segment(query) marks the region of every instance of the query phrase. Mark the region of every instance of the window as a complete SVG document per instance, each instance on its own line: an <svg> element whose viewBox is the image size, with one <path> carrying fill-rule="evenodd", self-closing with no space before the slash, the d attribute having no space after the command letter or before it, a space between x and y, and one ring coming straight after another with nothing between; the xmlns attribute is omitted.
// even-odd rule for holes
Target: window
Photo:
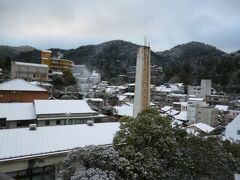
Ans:
<svg viewBox="0 0 240 180"><path fill-rule="evenodd" d="M240 135L240 130L237 130L237 134Z"/></svg>
<svg viewBox="0 0 240 180"><path fill-rule="evenodd" d="M47 127L50 123L48 119L46 122L45 120L45 124Z"/></svg>
<svg viewBox="0 0 240 180"><path fill-rule="evenodd" d="M56 125L60 125L60 120L56 120Z"/></svg>
<svg viewBox="0 0 240 180"><path fill-rule="evenodd" d="M55 178L55 167L54 165L50 165L50 166L39 167L37 168L33 168L25 170L18 171L7 173L10 176L16 179L22 179L20 180L27 179L43 179L54 180Z"/></svg>

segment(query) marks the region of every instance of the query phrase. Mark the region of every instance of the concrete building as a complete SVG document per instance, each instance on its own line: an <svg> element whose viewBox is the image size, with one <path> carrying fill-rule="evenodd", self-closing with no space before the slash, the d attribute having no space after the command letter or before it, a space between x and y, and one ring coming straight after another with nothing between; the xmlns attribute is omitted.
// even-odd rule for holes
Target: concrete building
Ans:
<svg viewBox="0 0 240 180"><path fill-rule="evenodd" d="M52 71L71 71L72 69L73 62L69 60L63 59L63 57L64 56L60 55L57 57L52 57L52 52L50 51L43 50L41 53L41 64L45 64L48 65L49 69Z"/></svg>
<svg viewBox="0 0 240 180"><path fill-rule="evenodd" d="M203 98L189 98L188 102L187 113L188 111L187 117L189 124L202 123L204 123L210 126L216 126L218 123L218 109L217 109L213 107L209 107L203 100Z"/></svg>
<svg viewBox="0 0 240 180"><path fill-rule="evenodd" d="M48 66L44 64L27 63L19 62L12 61L11 66L11 79L19 78L28 80L44 82L42 81L48 81Z"/></svg>
<svg viewBox="0 0 240 180"><path fill-rule="evenodd" d="M188 95L194 95L198 97L204 98L205 100L206 96L211 95L212 85L212 84L211 80L204 79L202 80L201 81L201 85L199 86L188 86Z"/></svg>
<svg viewBox="0 0 240 180"><path fill-rule="evenodd" d="M231 102L230 101L228 96L220 95L207 95L206 98L206 102L211 105L216 105L218 104L227 105Z"/></svg>
<svg viewBox="0 0 240 180"><path fill-rule="evenodd" d="M38 99L47 99L49 98L49 94L47 90L43 88L33 85L30 83L24 80L20 79L14 79L0 84L0 103L19 102L33 102L33 100Z"/></svg>
<svg viewBox="0 0 240 180"><path fill-rule="evenodd" d="M135 118L138 114L140 112L150 106L150 84L151 86L150 79L151 81L150 75L151 77L150 66L151 62L150 61L150 48L151 47L147 46L147 42L145 40L145 46L139 48L137 55L137 62L135 83L134 102L133 115Z"/></svg>
<svg viewBox="0 0 240 180"><path fill-rule="evenodd" d="M90 145L101 145L112 144L114 135L119 129L120 124L118 122L114 123L99 123L89 126L85 124L79 125L60 126L44 127L38 127L34 130L30 130L29 128L13 129L0 130L0 139L1 145L0 152L0 169L1 173L5 173L17 179L56 179L55 174L59 169L57 163L61 162L66 156L68 152L77 148L78 147L84 147Z"/></svg>

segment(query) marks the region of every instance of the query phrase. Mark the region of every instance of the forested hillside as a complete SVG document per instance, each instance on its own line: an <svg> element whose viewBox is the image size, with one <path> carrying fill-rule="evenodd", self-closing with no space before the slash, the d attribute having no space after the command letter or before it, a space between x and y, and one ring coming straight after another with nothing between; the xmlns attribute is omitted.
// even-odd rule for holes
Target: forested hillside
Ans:
<svg viewBox="0 0 240 180"><path fill-rule="evenodd" d="M228 54L212 46L197 42L191 42L185 44L179 45L163 52L151 52L151 58L152 64L163 66L165 74L165 81L179 82L180 81L186 84L198 84L202 78L209 78L213 80L213 86L219 90L231 92L240 93L240 51L234 53ZM136 60L137 50L139 46L130 42L119 40L114 40L95 45L81 46L75 49L66 50L60 49L51 49L54 56L59 52L64 53L64 58L72 60L77 64L86 64L89 70L96 70L101 73L104 80L113 80L118 74L125 74L128 67L136 64ZM0 47L0 64L2 64L8 56L7 61L11 60L20 61L40 63L40 50L34 49L26 51L18 51L18 53L13 49L4 50L4 48Z"/></svg>

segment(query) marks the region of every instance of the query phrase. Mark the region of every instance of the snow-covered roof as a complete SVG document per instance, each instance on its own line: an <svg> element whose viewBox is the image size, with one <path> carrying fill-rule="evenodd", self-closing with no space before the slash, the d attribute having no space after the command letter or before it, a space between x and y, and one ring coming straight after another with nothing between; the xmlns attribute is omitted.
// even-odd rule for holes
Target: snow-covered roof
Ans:
<svg viewBox="0 0 240 180"><path fill-rule="evenodd" d="M0 84L0 90L5 91L47 91L46 89L33 85L30 83L22 79L15 79L8 81Z"/></svg>
<svg viewBox="0 0 240 180"><path fill-rule="evenodd" d="M186 97L188 95L184 94L181 94L172 93L168 94L168 96L181 97Z"/></svg>
<svg viewBox="0 0 240 180"><path fill-rule="evenodd" d="M156 104L152 102L150 102L150 106L155 106Z"/></svg>
<svg viewBox="0 0 240 180"><path fill-rule="evenodd" d="M32 83L30 84L37 86L42 86L40 85L48 87L52 87L53 85L49 83L44 83L37 81L33 81L29 83Z"/></svg>
<svg viewBox="0 0 240 180"><path fill-rule="evenodd" d="M172 106L165 106L161 108L162 111L166 112L173 108Z"/></svg>
<svg viewBox="0 0 240 180"><path fill-rule="evenodd" d="M117 112L118 115L123 116L128 116L133 117L133 106L129 104L125 104L127 105L117 106L112 107L115 108Z"/></svg>
<svg viewBox="0 0 240 180"><path fill-rule="evenodd" d="M101 102L105 101L101 98L87 98L84 100L89 100L93 102Z"/></svg>
<svg viewBox="0 0 240 180"><path fill-rule="evenodd" d="M240 114L232 120L233 121L229 123L226 127L225 133L225 137L230 140L232 139L232 140L236 141L240 141L240 134L237 133L240 133Z"/></svg>
<svg viewBox="0 0 240 180"><path fill-rule="evenodd" d="M182 125L184 123L181 121L177 120L173 120L171 124L172 127L175 127L177 125Z"/></svg>
<svg viewBox="0 0 240 180"><path fill-rule="evenodd" d="M59 71L52 71L52 74L55 75L63 75L63 72Z"/></svg>
<svg viewBox="0 0 240 180"><path fill-rule="evenodd" d="M182 121L187 121L187 111L180 111L180 113L174 116L174 119Z"/></svg>
<svg viewBox="0 0 240 180"><path fill-rule="evenodd" d="M42 50L42 52L52 53L52 51L48 50Z"/></svg>
<svg viewBox="0 0 240 180"><path fill-rule="evenodd" d="M118 86L118 89L127 89L129 87L123 86Z"/></svg>
<svg viewBox="0 0 240 180"><path fill-rule="evenodd" d="M194 127L206 133L210 133L213 129L214 131L214 128L206 124L202 123L198 123L190 125L187 127L185 128L190 128Z"/></svg>
<svg viewBox="0 0 240 180"><path fill-rule="evenodd" d="M220 111L227 111L229 107L230 106L222 105L217 105L214 107Z"/></svg>
<svg viewBox="0 0 240 180"><path fill-rule="evenodd" d="M173 91L172 88L167 88L166 86L160 85L162 86L157 86L155 87L155 91L164 92L172 92Z"/></svg>
<svg viewBox="0 0 240 180"><path fill-rule="evenodd" d="M203 101L205 99L201 98L189 98L188 101Z"/></svg>
<svg viewBox="0 0 240 180"><path fill-rule="evenodd" d="M119 101L123 101L127 96L121 95L116 96L118 97Z"/></svg>
<svg viewBox="0 0 240 180"><path fill-rule="evenodd" d="M79 147L83 147L89 145L98 145L111 144L113 140L114 135L119 129L119 125L118 121L113 123L95 123L92 127L85 124L77 125L58 126L44 127L39 127L35 130L29 130L28 128L14 129L6 129L0 131L0 137L1 147L5 147L0 149L0 161L7 161L13 159L17 159L29 157L34 156L41 156L45 154L55 154L66 151L66 152L74 148Z"/></svg>
<svg viewBox="0 0 240 180"><path fill-rule="evenodd" d="M169 83L170 88L174 91L181 91L181 87L183 86L183 83Z"/></svg>
<svg viewBox="0 0 240 180"><path fill-rule="evenodd" d="M28 66L41 67L49 68L48 67L48 65L44 64L31 63L19 62L13 62L17 65Z"/></svg>
<svg viewBox="0 0 240 180"><path fill-rule="evenodd" d="M130 92L127 92L122 95L126 96L134 96L134 93Z"/></svg>
<svg viewBox="0 0 240 180"><path fill-rule="evenodd" d="M93 111L89 106L85 100L34 100L36 114L63 114L67 113L71 114L78 113L96 113L96 111Z"/></svg>
<svg viewBox="0 0 240 180"><path fill-rule="evenodd" d="M0 103L0 118L6 118L7 121L25 120L32 120L36 119L36 116L34 108L33 103Z"/></svg>
<svg viewBox="0 0 240 180"><path fill-rule="evenodd" d="M171 116L173 116L179 113L180 112L174 109L171 109L165 113Z"/></svg>

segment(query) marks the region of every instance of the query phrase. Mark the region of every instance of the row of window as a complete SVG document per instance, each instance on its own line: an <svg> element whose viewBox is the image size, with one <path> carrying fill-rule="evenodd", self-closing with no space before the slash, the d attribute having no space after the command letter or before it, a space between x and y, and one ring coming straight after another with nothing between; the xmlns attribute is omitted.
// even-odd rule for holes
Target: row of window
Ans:
<svg viewBox="0 0 240 180"><path fill-rule="evenodd" d="M86 124L88 120L89 119L70 119L68 120L62 120L63 121L61 124L61 120L57 120L55 122L56 125L61 125L62 124L67 125L67 124L71 125L76 124ZM49 126L50 124L50 120L46 120L45 122L45 126Z"/></svg>
<svg viewBox="0 0 240 180"><path fill-rule="evenodd" d="M25 170L18 171L7 173L10 176L18 180L39 180L54 180L55 178L55 166L53 165L49 165L51 166L46 166L37 168L33 168Z"/></svg>

